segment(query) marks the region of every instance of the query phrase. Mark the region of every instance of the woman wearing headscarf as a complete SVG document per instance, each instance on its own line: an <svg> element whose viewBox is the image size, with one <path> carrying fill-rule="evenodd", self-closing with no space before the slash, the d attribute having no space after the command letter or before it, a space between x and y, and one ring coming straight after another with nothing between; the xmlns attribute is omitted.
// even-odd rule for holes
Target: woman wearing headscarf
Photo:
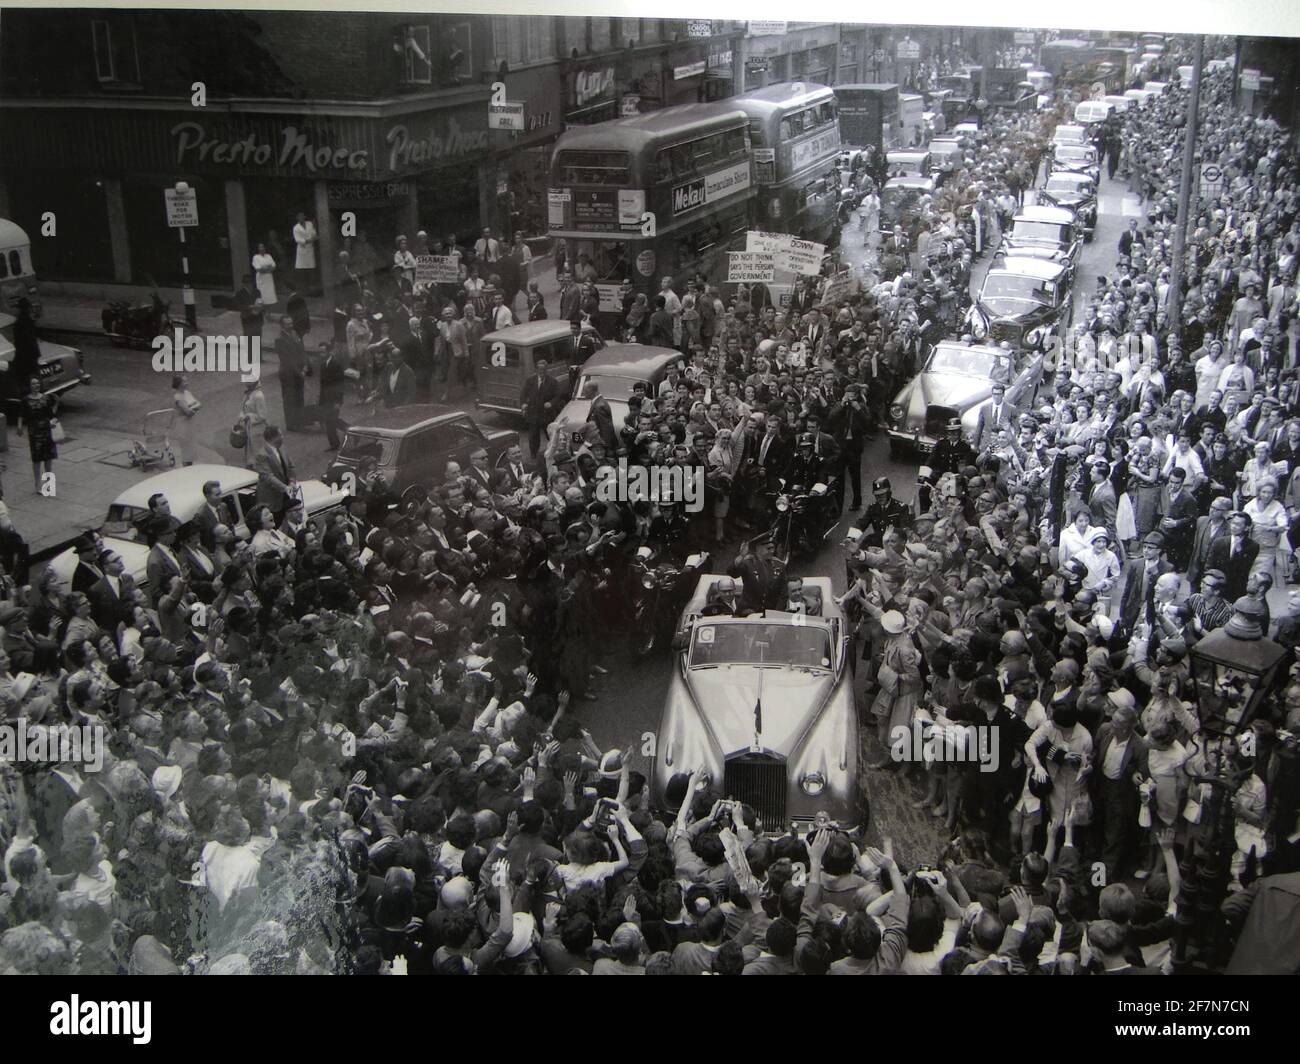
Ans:
<svg viewBox="0 0 1300 1064"><path fill-rule="evenodd" d="M650 314L646 297L644 293L638 293L635 297L631 307L625 319L626 328L637 343L646 344L648 335Z"/></svg>

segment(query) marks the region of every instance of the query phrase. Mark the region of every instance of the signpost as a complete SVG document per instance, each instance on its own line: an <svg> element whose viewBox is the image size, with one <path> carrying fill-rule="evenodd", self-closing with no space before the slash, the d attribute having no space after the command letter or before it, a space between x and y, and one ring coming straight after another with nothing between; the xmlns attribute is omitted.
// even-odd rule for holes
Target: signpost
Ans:
<svg viewBox="0 0 1300 1064"><path fill-rule="evenodd" d="M517 103L508 102L497 104L489 104L488 129L507 130L521 132L525 130L525 105L522 101Z"/></svg>
<svg viewBox="0 0 1300 1064"><path fill-rule="evenodd" d="M921 52L920 42L912 40L910 37L905 37L902 41L898 42L897 49L897 59L901 61L907 61L912 62L919 61Z"/></svg>
<svg viewBox="0 0 1300 1064"><path fill-rule="evenodd" d="M1243 91L1254 92L1259 91L1260 85L1261 74L1259 70L1246 68L1241 71L1241 88Z"/></svg>
<svg viewBox="0 0 1300 1064"><path fill-rule="evenodd" d="M1216 163L1202 163L1200 167L1198 196L1206 200L1211 199L1221 194L1224 181L1224 174L1222 168Z"/></svg>
<svg viewBox="0 0 1300 1064"><path fill-rule="evenodd" d="M181 180L172 188L164 190L166 216L168 227L177 228L181 249L182 279L182 299L187 323L190 328L197 330L197 315L194 292L190 284L188 257L185 250L185 228L198 226L197 192Z"/></svg>

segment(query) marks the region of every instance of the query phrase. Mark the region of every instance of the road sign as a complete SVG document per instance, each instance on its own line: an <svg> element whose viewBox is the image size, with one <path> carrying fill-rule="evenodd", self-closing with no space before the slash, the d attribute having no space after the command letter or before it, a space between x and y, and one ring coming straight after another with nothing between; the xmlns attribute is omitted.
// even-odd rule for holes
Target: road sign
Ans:
<svg viewBox="0 0 1300 1064"><path fill-rule="evenodd" d="M1259 70L1246 68L1241 71L1241 90L1253 92L1259 91L1261 74Z"/></svg>
<svg viewBox="0 0 1300 1064"><path fill-rule="evenodd" d="M515 103L508 102L497 104L489 104L488 129L517 131L521 132L525 130L525 104L521 102Z"/></svg>
<svg viewBox="0 0 1300 1064"><path fill-rule="evenodd" d="M906 38L897 44L897 59L901 61L919 61L921 51L920 42Z"/></svg>
<svg viewBox="0 0 1300 1064"><path fill-rule="evenodd" d="M179 189L169 188L164 190L167 224L171 228L197 227L199 223L197 209L197 191L192 188Z"/></svg>
<svg viewBox="0 0 1300 1064"><path fill-rule="evenodd" d="M689 38L707 38L712 36L712 22L709 20L697 20L687 20L687 34Z"/></svg>
<svg viewBox="0 0 1300 1064"><path fill-rule="evenodd" d="M1199 195L1205 199L1210 199L1221 194L1224 182L1224 174L1222 168L1217 163L1203 163L1200 168Z"/></svg>

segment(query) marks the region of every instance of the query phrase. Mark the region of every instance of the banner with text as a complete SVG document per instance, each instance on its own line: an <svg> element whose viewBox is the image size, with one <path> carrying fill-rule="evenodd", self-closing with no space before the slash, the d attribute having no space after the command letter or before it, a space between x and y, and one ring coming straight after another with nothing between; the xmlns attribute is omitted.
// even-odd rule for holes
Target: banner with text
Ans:
<svg viewBox="0 0 1300 1064"><path fill-rule="evenodd" d="M459 256L421 255L416 257L415 283L419 284L440 283L456 283L459 278Z"/></svg>
<svg viewBox="0 0 1300 1064"><path fill-rule="evenodd" d="M728 281L746 283L774 281L774 269L773 256L765 253L745 251L747 252L729 252L729 264Z"/></svg>
<svg viewBox="0 0 1300 1064"><path fill-rule="evenodd" d="M747 234L746 251L763 253L771 255L776 269L802 275L815 275L819 273L826 250L825 245L797 238L789 234L774 234L752 231Z"/></svg>

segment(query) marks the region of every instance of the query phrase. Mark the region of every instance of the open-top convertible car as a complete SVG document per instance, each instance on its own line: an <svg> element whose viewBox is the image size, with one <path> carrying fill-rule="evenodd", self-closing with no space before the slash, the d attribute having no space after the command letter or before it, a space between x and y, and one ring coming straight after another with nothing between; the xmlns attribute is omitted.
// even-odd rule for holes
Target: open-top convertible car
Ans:
<svg viewBox="0 0 1300 1064"><path fill-rule="evenodd" d="M1044 352L1018 351L992 343L978 344L946 339L935 346L918 373L899 393L887 412L891 455L897 457L916 451L927 455L944 434L948 420L960 417L966 438L973 438L978 425L980 408L990 402L994 383L1006 386L1006 400L1013 408L1022 409L1030 404L1043 374Z"/></svg>
<svg viewBox="0 0 1300 1064"><path fill-rule="evenodd" d="M844 614L836 604L830 577L806 577L802 583L803 612L770 609L737 617L720 598L718 585L731 579L717 574L703 574L685 608L674 644L681 658L672 679L660 725L652 790L656 802L664 806L670 781L702 767L722 794L754 808L762 833L781 833L793 821L810 826L820 811L845 829L865 827L868 809L859 784L859 732L852 685L850 643Z"/></svg>

